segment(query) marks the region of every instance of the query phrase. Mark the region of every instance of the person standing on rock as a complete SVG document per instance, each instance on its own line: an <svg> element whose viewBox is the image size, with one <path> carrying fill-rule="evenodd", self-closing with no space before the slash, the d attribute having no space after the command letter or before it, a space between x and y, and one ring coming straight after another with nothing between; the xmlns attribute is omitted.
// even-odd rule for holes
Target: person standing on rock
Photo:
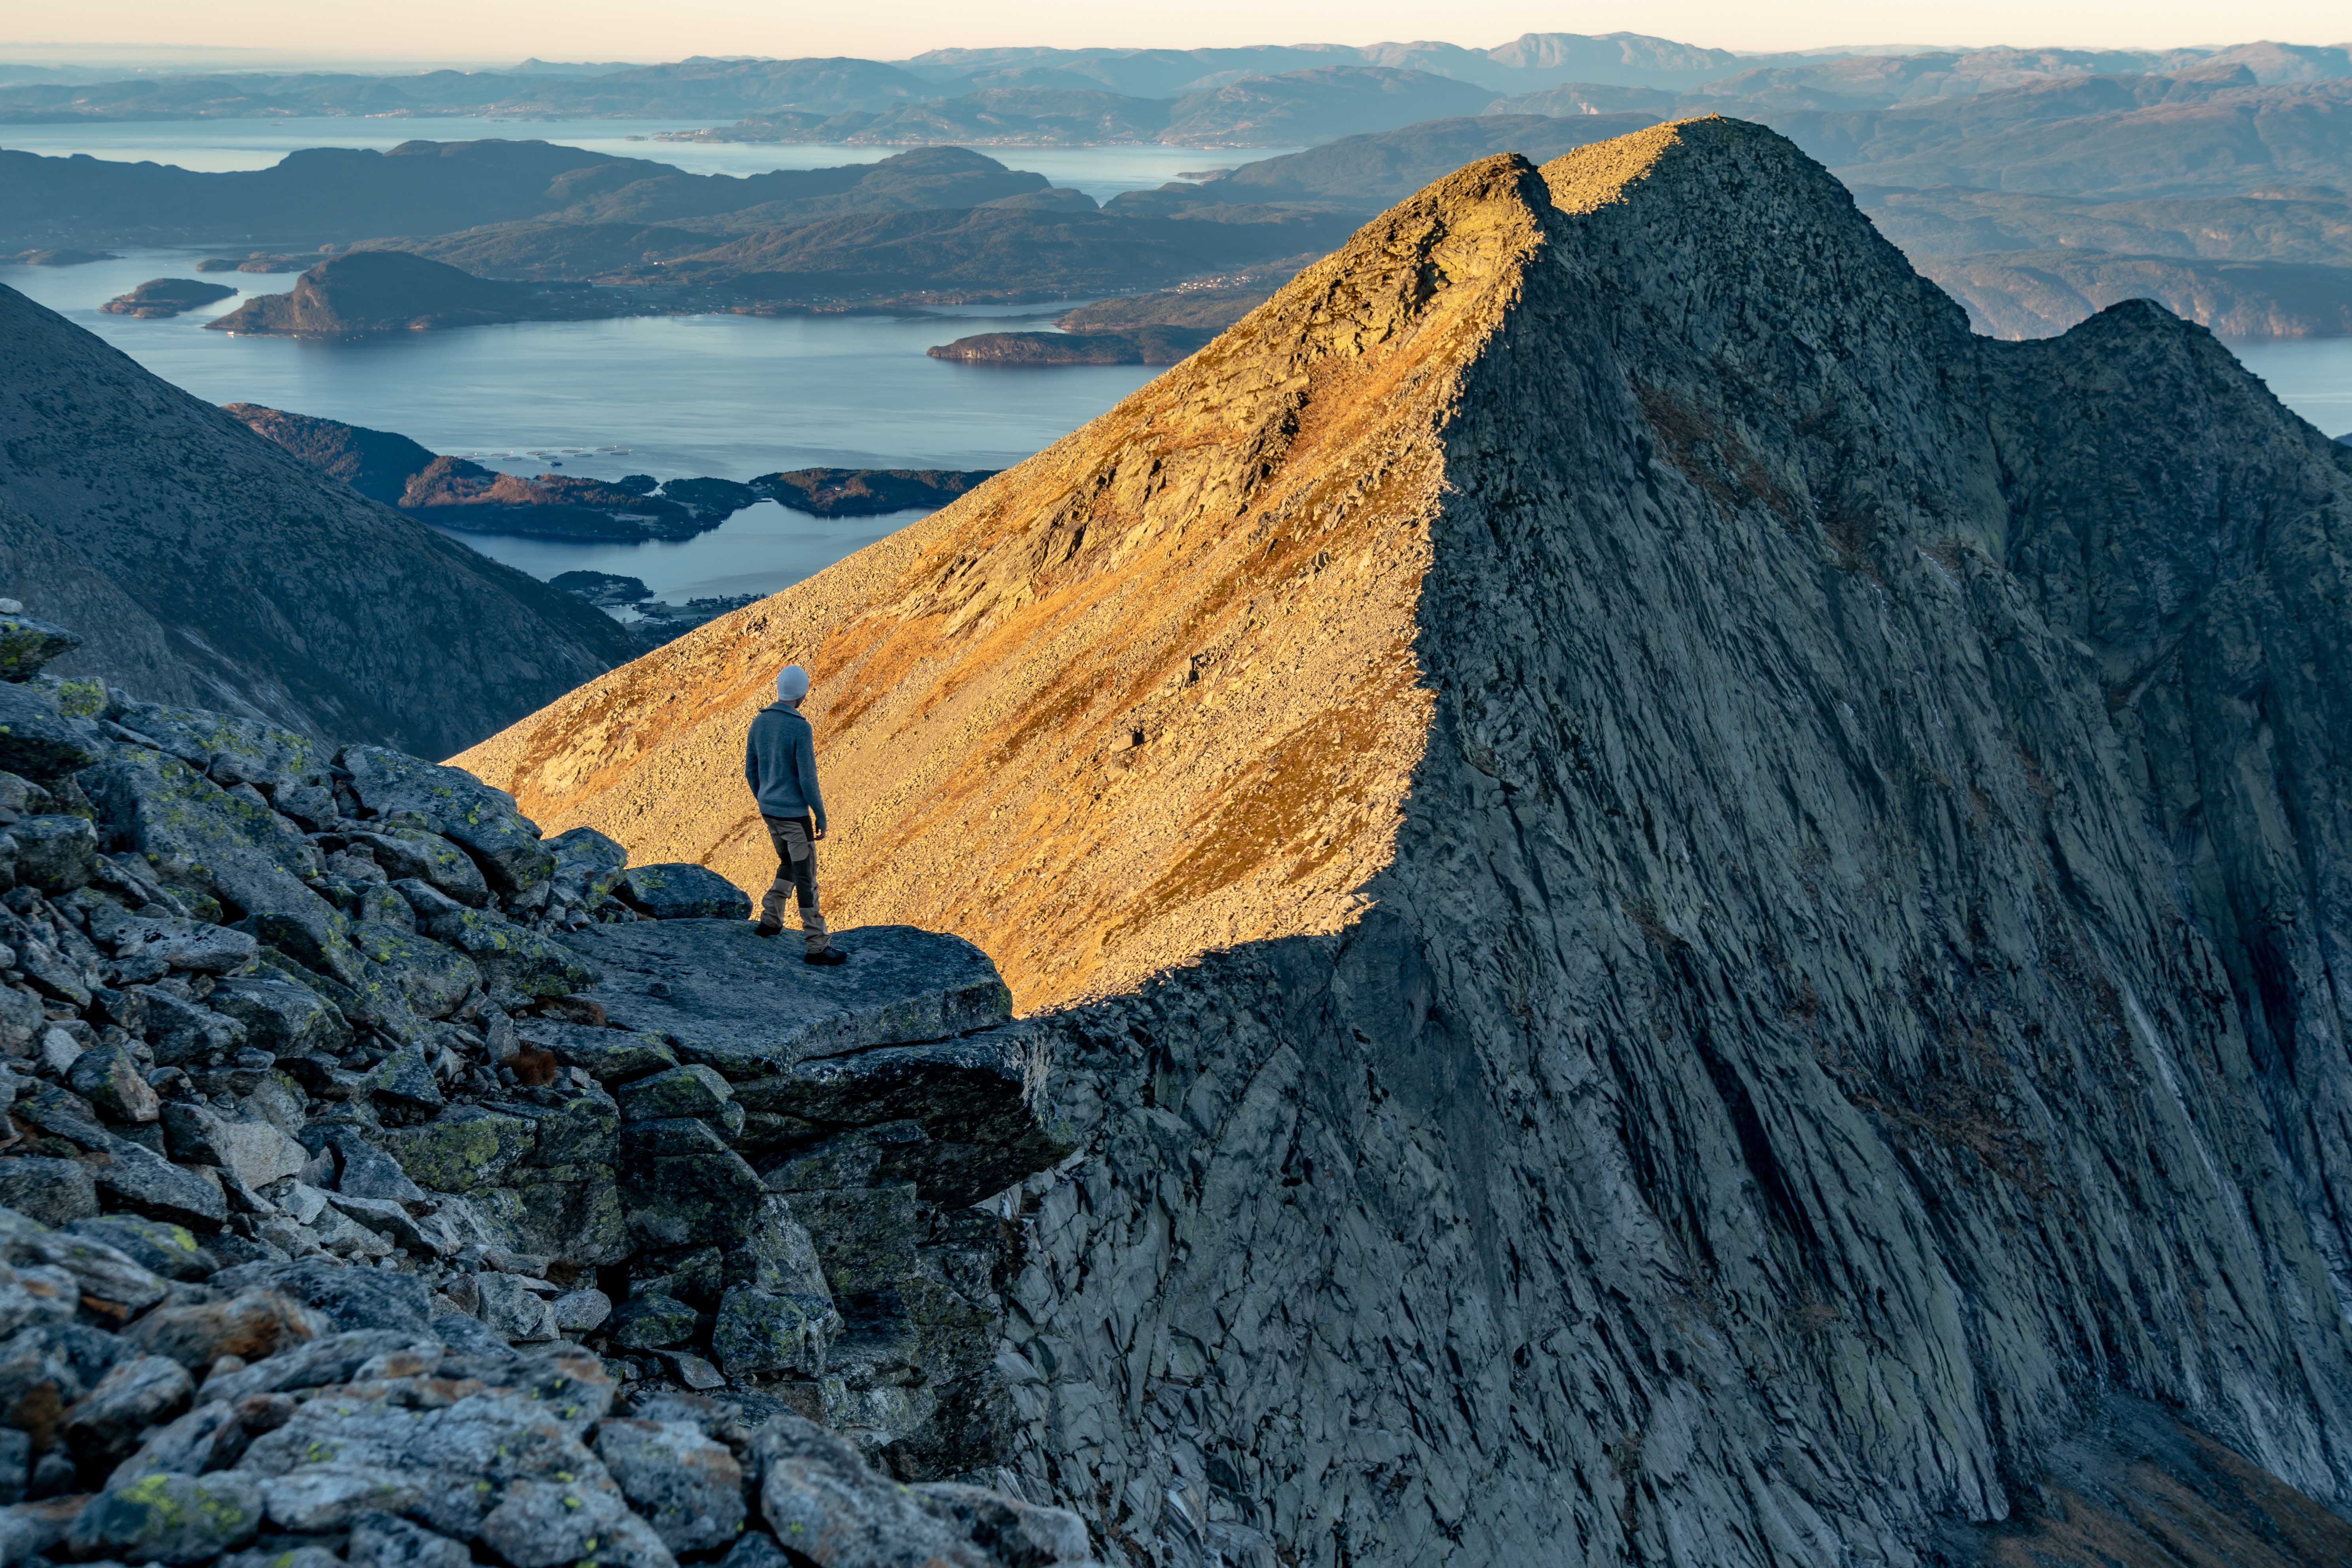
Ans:
<svg viewBox="0 0 2352 1568"><path fill-rule="evenodd" d="M845 962L846 954L830 945L827 926L821 912L814 845L826 835L826 816L818 784L812 725L798 710L810 689L811 677L802 666L787 665L776 677L777 701L764 708L751 721L743 770L779 858L778 869L762 900L756 934L765 939L780 933L786 890L795 890L807 964L831 965Z"/></svg>

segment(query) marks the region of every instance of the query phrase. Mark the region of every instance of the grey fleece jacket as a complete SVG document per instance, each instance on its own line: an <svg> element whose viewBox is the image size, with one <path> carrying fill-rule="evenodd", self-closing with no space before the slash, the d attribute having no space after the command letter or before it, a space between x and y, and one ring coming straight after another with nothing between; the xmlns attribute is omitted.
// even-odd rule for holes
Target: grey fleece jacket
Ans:
<svg viewBox="0 0 2352 1568"><path fill-rule="evenodd" d="M827 821L818 785L811 723L791 705L779 701L763 709L751 721L743 770L762 816L785 818L813 816L817 830L824 831Z"/></svg>

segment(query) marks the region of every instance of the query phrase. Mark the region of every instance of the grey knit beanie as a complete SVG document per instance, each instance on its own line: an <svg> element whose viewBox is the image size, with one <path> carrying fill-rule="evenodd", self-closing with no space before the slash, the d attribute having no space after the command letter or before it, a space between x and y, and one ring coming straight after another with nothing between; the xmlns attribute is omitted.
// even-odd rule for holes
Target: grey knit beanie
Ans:
<svg viewBox="0 0 2352 1568"><path fill-rule="evenodd" d="M779 699L785 701L796 701L805 698L811 687L811 678L806 669L797 664L783 667L776 678L776 689Z"/></svg>

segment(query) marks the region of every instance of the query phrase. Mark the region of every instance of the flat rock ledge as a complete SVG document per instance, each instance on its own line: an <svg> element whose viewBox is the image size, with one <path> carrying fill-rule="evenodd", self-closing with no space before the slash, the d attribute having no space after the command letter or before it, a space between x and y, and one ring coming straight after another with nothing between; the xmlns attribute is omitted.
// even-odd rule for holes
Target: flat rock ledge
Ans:
<svg viewBox="0 0 2352 1568"><path fill-rule="evenodd" d="M584 828L551 837L470 774L372 746L345 747L43 672L73 634L11 612L0 682L0 1567L85 1560L293 1568L557 1564L1035 1568L1093 1556L1078 1519L994 1489L1013 1419L993 1343L1018 1237L988 1201L1066 1157L1070 1146L1041 1120L1045 1061L987 956L958 938L895 926L840 932L849 964L807 967L796 937L757 939L736 893L699 867L629 867L621 845Z"/></svg>

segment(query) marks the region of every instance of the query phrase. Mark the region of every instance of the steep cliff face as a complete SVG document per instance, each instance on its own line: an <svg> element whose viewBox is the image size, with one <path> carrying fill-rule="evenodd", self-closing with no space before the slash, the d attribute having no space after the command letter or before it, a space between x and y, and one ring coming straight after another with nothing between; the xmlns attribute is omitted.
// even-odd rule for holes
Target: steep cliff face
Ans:
<svg viewBox="0 0 2352 1568"><path fill-rule="evenodd" d="M632 656L634 645L606 616L446 540L312 470L228 415L154 377L93 336L10 290L0 288L0 589L38 613L79 627L87 645L61 668L107 676L146 700L200 704L298 729L318 738L347 735L444 755Z"/></svg>
<svg viewBox="0 0 2352 1568"><path fill-rule="evenodd" d="M1083 1158L1031 1185L1001 1365L1021 1426L1007 1461L1089 1519L1108 1550L1157 1562L1896 1563L2040 1551L2096 1562L2164 1485L2199 1490L2198 1428L2310 1499L2352 1506L2352 1065L2343 1036L2352 460L2283 409L2203 331L2126 304L2048 342L1990 343L1876 236L1826 173L1757 127L1704 120L1598 144L1543 168L1496 158L1432 186L1120 409L922 526L566 700L471 756L544 821L596 823L641 851L765 878L725 799L737 735L782 656L814 658L845 913L959 928L996 955L1025 1007L1097 995L1023 1024ZM2341 1555L2341 1519L2274 1489L2228 1526L2287 1563ZM2118 1394L2171 1413L2116 1416Z"/></svg>

